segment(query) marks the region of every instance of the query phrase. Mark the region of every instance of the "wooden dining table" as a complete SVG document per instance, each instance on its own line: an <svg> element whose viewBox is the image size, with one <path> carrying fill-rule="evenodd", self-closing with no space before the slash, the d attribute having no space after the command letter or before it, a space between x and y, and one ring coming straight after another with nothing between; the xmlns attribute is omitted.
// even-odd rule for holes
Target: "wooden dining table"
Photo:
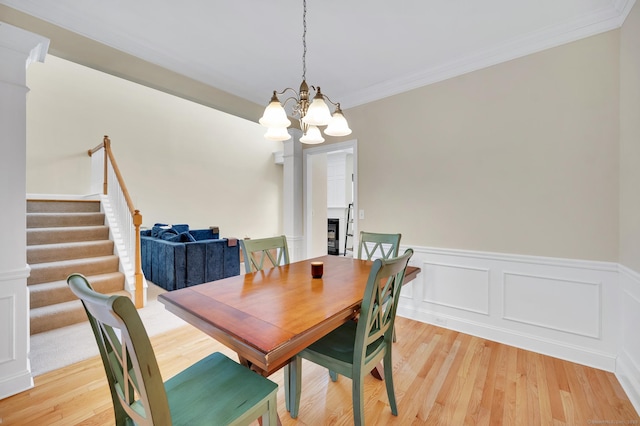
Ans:
<svg viewBox="0 0 640 426"><path fill-rule="evenodd" d="M297 262L244 275L240 275L160 294L158 299L171 312L237 352L241 362L249 364L255 371L267 376L281 368L297 353L356 315L362 301L372 262L338 256L328 255ZM324 265L322 278L311 278L311 262L321 261ZM405 283L411 281L421 269L409 266L405 275Z"/></svg>
<svg viewBox="0 0 640 426"><path fill-rule="evenodd" d="M158 298L165 308L236 352L240 362L262 375L268 376L286 365L300 351L357 315L362 301L372 262L339 256L327 255L272 268L244 275L240 275L160 294ZM311 262L323 262L323 278L311 278ZM406 270L404 284L414 279L421 270L410 265Z"/></svg>

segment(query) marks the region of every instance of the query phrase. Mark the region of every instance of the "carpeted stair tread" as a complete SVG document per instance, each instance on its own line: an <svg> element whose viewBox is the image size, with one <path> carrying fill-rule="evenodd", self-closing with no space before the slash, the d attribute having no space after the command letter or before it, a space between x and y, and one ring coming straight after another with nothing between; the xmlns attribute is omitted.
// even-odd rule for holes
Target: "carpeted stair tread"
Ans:
<svg viewBox="0 0 640 426"><path fill-rule="evenodd" d="M72 273L80 273L88 277L96 290L104 294L125 293L125 276L119 269L119 258L114 253L114 246L99 200L27 199L26 220L27 261L31 269L27 282L30 295L31 319L31 335L87 321L87 317L81 304L69 289L65 279Z"/></svg>
<svg viewBox="0 0 640 426"><path fill-rule="evenodd" d="M41 228L35 228L27 229L27 245L53 244L57 243L70 242L88 241L109 239L109 226L101 225L99 226L85 226L63 227Z"/></svg>
<svg viewBox="0 0 640 426"><path fill-rule="evenodd" d="M86 241L66 243L47 244L27 246L27 263L33 264L83 258L102 256L110 255L114 253L114 243L110 240L96 240L94 241Z"/></svg>
<svg viewBox="0 0 640 426"><path fill-rule="evenodd" d="M57 281L34 284L28 286L30 294L30 306L32 309L54 304L61 303L77 299L75 295L71 292L65 279ZM91 283L94 290L104 294L118 292L123 290L125 285L125 278L123 272L112 272L109 273L87 276L87 278Z"/></svg>
<svg viewBox="0 0 640 426"><path fill-rule="evenodd" d="M27 285L37 284L45 282L57 281L65 279L72 273L80 273L86 276L119 271L119 258L115 255L104 256L78 259L74 259L56 262L48 262L35 264L31 265L31 273L27 280Z"/></svg>
<svg viewBox="0 0 640 426"><path fill-rule="evenodd" d="M32 213L55 212L59 213L72 212L100 212L100 202L96 200L43 200L29 199L27 202L27 213Z"/></svg>
<svg viewBox="0 0 640 426"><path fill-rule="evenodd" d="M27 213L27 228L38 228L59 227L104 225L105 217L104 213L96 212L74 212L68 213L46 212L44 213Z"/></svg>
<svg viewBox="0 0 640 426"><path fill-rule="evenodd" d="M88 321L86 313L79 299L33 309L30 310L30 334L35 334L54 329L63 327L81 322ZM112 294L121 294L130 297L128 292L123 290Z"/></svg>

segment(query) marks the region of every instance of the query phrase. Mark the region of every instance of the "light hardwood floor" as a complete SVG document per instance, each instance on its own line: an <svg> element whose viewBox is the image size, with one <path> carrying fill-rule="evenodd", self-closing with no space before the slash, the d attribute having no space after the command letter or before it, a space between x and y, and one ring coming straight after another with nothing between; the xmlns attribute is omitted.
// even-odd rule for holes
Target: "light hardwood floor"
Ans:
<svg viewBox="0 0 640 426"><path fill-rule="evenodd" d="M398 341L394 345L394 381L399 410L398 417L391 415L383 382L368 377L365 382L365 420L367 425L596 425L640 425L640 419L614 375L610 373L399 317L396 322ZM88 360L36 377L33 389L0 401L0 425L114 425L111 402L102 364L98 356ZM342 377L335 383L331 382L327 371L305 361L303 365L303 385L300 412L297 420L291 419L284 406L283 372L279 371L270 378L279 384L278 411L284 425L352 425L351 380ZM220 351L236 359L231 351L191 326L186 326L152 338L162 373L166 379L212 351Z"/></svg>

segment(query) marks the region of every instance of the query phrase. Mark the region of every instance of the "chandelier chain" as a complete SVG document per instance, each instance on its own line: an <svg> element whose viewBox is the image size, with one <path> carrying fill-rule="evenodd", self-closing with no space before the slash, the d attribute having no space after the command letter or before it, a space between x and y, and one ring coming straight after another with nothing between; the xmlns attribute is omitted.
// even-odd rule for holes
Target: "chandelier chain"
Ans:
<svg viewBox="0 0 640 426"><path fill-rule="evenodd" d="M302 80L305 81L306 79L306 50L307 52L306 43L306 10L307 12L306 5L306 0L303 0L303 38L302 36L303 44L303 54L302 58L303 66Z"/></svg>

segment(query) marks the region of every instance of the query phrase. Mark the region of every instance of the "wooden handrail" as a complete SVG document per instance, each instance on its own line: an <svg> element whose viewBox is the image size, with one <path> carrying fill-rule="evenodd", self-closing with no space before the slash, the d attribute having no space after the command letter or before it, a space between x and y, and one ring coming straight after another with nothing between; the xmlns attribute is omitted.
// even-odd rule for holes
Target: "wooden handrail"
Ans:
<svg viewBox="0 0 640 426"><path fill-rule="evenodd" d="M88 155L91 156L100 149L104 149L105 153L104 157L103 184L103 194L108 195L108 163L110 162L119 185L122 191L130 213L135 231L134 271L135 279L135 307L140 308L144 307L143 292L143 277L141 265L141 251L140 228L142 224L142 216L139 210L135 209L132 201L111 149L111 142L107 134L105 135L102 143L92 149L88 150Z"/></svg>

